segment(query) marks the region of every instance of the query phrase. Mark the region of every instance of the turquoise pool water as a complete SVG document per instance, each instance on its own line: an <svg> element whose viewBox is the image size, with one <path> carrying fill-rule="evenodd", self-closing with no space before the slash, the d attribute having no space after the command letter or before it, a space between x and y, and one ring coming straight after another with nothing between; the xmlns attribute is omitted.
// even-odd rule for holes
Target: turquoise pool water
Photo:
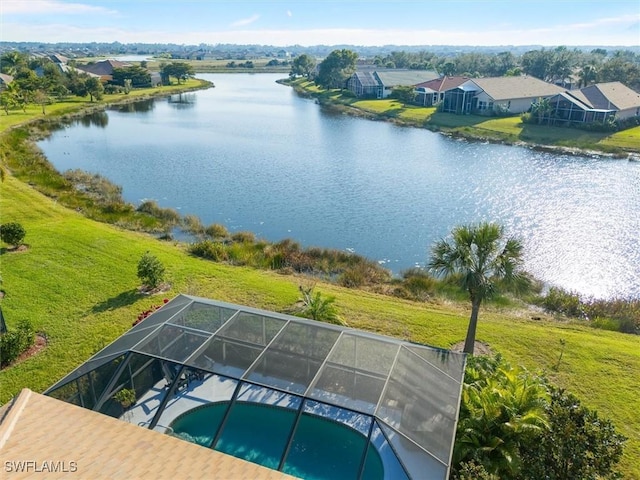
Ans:
<svg viewBox="0 0 640 480"><path fill-rule="evenodd" d="M303 413L300 418L292 440L290 449L282 469L286 473L308 480L341 480L358 479L363 455L368 447L362 478L374 480L384 478L383 464L377 451L361 433L341 423L314 415ZM297 412L293 409L247 402L236 402L232 406L224 428L214 448L219 451L277 470L292 432ZM195 408L177 417L170 425L175 436L209 448L216 435L228 406L228 402L218 402Z"/></svg>

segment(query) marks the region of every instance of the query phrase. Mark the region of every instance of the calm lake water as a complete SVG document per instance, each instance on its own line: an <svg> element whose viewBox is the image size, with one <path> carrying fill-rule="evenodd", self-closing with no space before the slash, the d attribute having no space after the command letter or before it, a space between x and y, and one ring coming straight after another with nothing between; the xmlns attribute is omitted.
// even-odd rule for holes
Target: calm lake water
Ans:
<svg viewBox="0 0 640 480"><path fill-rule="evenodd" d="M216 88L148 102L84 119L38 144L59 171L78 168L104 175L123 187L123 197L136 205L144 199L156 199L160 205L199 216L205 225L222 222L231 231L249 230L272 242L291 237L304 245L347 249L380 262L396 273L413 266L424 266L432 243L446 235L455 225L486 220L503 223L509 233L521 237L526 247L526 269L548 283L595 297L640 297L640 163L624 160L552 155L518 147L464 142L424 130L355 118L326 111L311 100L299 98L290 88L274 83L282 74L223 74L201 76L215 82Z"/></svg>

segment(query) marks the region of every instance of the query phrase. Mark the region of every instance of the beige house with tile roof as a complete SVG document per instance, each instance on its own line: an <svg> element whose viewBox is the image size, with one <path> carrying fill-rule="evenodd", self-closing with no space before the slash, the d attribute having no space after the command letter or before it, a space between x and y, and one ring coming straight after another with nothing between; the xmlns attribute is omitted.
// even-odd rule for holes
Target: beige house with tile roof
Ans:
<svg viewBox="0 0 640 480"><path fill-rule="evenodd" d="M55 479L70 478L100 480L136 479L141 480L235 479L278 480L294 479L295 477L151 430L145 429L87 409L36 393L24 388L15 399L0 410L0 469L3 480L34 479Z"/></svg>

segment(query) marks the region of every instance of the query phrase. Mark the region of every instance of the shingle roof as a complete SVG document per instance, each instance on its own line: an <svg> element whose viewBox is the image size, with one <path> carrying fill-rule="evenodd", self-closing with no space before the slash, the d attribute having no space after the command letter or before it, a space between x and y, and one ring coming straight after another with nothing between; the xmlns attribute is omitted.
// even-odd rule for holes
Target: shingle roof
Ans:
<svg viewBox="0 0 640 480"><path fill-rule="evenodd" d="M434 71L418 70L377 70L376 74L386 87L403 86L415 85L421 83L438 78L439 77L438 73Z"/></svg>
<svg viewBox="0 0 640 480"><path fill-rule="evenodd" d="M101 61L94 64L79 66L77 67L82 70L102 76L107 75L112 75L114 68L123 68L131 66L131 64L126 62L122 62L117 60L110 59L108 60Z"/></svg>
<svg viewBox="0 0 640 480"><path fill-rule="evenodd" d="M66 478L74 477L95 480L104 479L199 479L203 478L277 480L295 478L280 472L252 463L157 432L139 427L62 401L23 389L0 423L0 459L4 473L9 468L15 471L3 478L21 479ZM15 470L20 468L25 471L20 473ZM17 462L23 462L21 468Z"/></svg>
<svg viewBox="0 0 640 480"><path fill-rule="evenodd" d="M564 92L564 88L555 85L530 76L507 76L505 77L494 77L474 79L470 80L480 88L495 101L524 98L535 98L551 96Z"/></svg>
<svg viewBox="0 0 640 480"><path fill-rule="evenodd" d="M610 82L606 83L595 84L578 90L568 91L568 93L583 103L594 109L613 110L623 110L631 108L640 107L640 94L629 88L620 82Z"/></svg>
<svg viewBox="0 0 640 480"><path fill-rule="evenodd" d="M468 77L456 76L451 77L447 76L443 76L445 77L438 78L417 84L414 86L419 89L420 87L430 89L437 92L443 92L451 89L456 87L460 85L469 79Z"/></svg>

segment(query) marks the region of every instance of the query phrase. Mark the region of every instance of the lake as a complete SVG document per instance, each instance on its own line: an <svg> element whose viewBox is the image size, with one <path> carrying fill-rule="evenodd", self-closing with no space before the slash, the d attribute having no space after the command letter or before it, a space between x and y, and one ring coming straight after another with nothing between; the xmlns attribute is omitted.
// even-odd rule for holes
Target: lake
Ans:
<svg viewBox="0 0 640 480"><path fill-rule="evenodd" d="M485 220L499 222L524 241L526 269L545 282L594 297L640 297L640 163L627 160L543 153L520 147L455 140L433 132L333 113L275 82L282 74L217 74L200 76L214 82L215 88L107 110L106 114L86 118L38 143L57 170L79 169L102 174L123 187L123 198L137 205L144 199L156 199L160 205L200 217L204 224L223 223L231 232L247 230L273 242L289 237L306 246L320 246L352 251L377 261L396 273L426 263L431 243L447 235L453 226Z"/></svg>

